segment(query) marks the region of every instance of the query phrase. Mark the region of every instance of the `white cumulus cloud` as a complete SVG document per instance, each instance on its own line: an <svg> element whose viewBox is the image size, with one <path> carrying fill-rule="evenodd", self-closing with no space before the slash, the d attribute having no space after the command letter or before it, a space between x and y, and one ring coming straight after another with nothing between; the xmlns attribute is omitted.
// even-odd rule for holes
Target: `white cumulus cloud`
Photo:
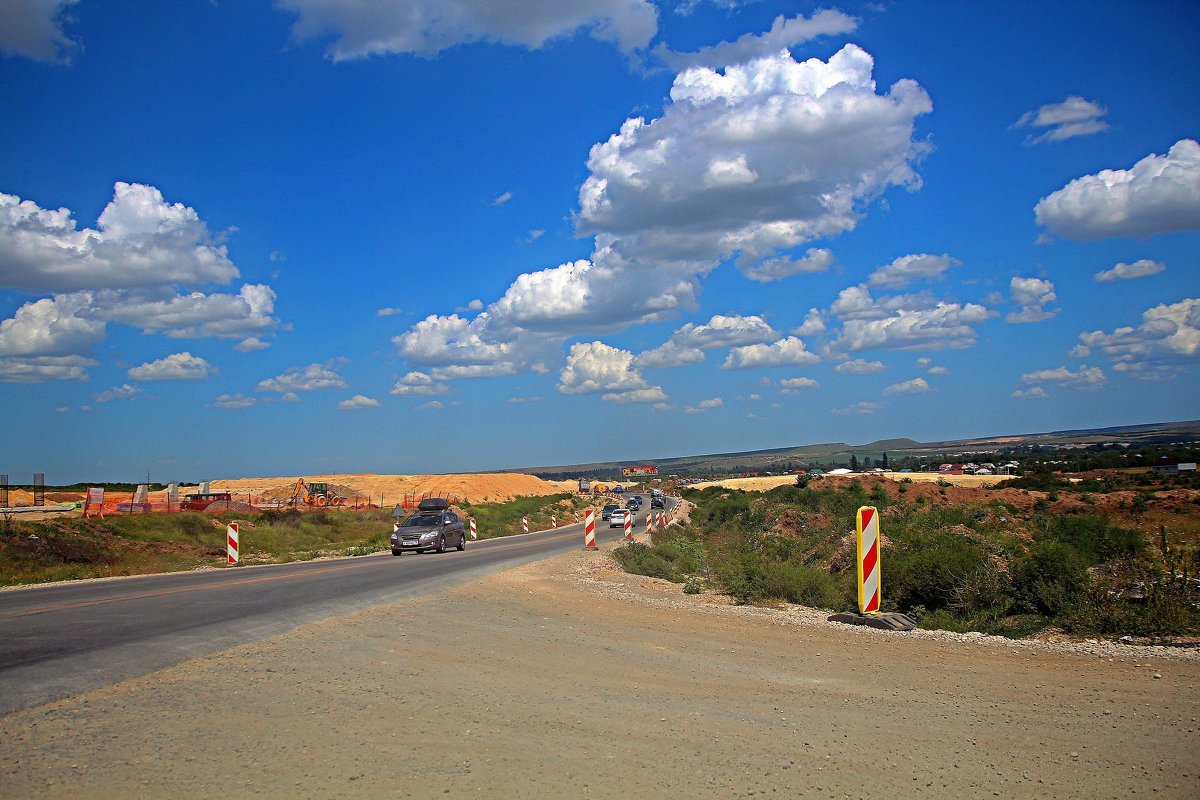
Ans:
<svg viewBox="0 0 1200 800"><path fill-rule="evenodd" d="M932 308L910 311L899 311L892 315L881 319L852 319L847 321L830 347L834 352L853 352L872 349L924 350L958 349L973 346L977 340L974 326L986 321L993 313L981 305L939 302Z"/></svg>
<svg viewBox="0 0 1200 800"><path fill-rule="evenodd" d="M910 380L887 386L883 391L884 396L915 394L926 393L932 391L931 385L922 377L917 377Z"/></svg>
<svg viewBox="0 0 1200 800"><path fill-rule="evenodd" d="M132 399L142 392L142 388L127 384L123 384L98 393L92 396L92 401L98 403L104 403L122 399Z"/></svg>
<svg viewBox="0 0 1200 800"><path fill-rule="evenodd" d="M350 398L339 401L336 407L340 410L350 410L379 407L380 404L378 400L359 394Z"/></svg>
<svg viewBox="0 0 1200 800"><path fill-rule="evenodd" d="M932 110L928 96L913 80L900 80L885 94L876 93L871 55L849 44L829 59L797 62L784 50L719 72L701 67L676 76L670 101L657 119L630 118L613 137L592 147L575 221L577 234L595 236L592 257L517 276L504 294L474 317L431 315L394 339L398 353L416 367L504 365L506 372L546 371L561 363L563 341L582 334L601 334L665 319L697 306L702 277L730 257L748 274L774 278L799 267L816 269L828 257L818 251L795 262L794 248L814 239L853 230L868 204L891 187L919 188L920 180L913 167L929 147L914 138L915 118ZM638 366L698 359L691 348L645 355ZM761 263L782 256L791 262Z"/></svg>
<svg viewBox="0 0 1200 800"><path fill-rule="evenodd" d="M891 263L876 270L868 277L868 283L874 286L889 288L901 288L919 280L942 280L947 270L955 266L961 265L960 261L948 255L910 254L896 259Z"/></svg>
<svg viewBox="0 0 1200 800"><path fill-rule="evenodd" d="M69 61L79 43L67 36L63 29L67 9L79 0L8 0L0 4L0 53L9 56L20 56L39 61L62 63Z"/></svg>
<svg viewBox="0 0 1200 800"><path fill-rule="evenodd" d="M1074 373L1066 366L1023 374L1020 379L1020 384L1031 385L1050 384L1064 388L1081 389L1097 389L1106 383L1107 378L1100 368L1083 365Z"/></svg>
<svg viewBox="0 0 1200 800"><path fill-rule="evenodd" d="M806 377L798 377L794 378L788 378L780 380L780 387L783 394L791 394L800 392L806 390L819 388L819 384L816 380Z"/></svg>
<svg viewBox="0 0 1200 800"><path fill-rule="evenodd" d="M1135 279L1145 277L1163 272L1166 268L1165 264L1148 259L1141 259L1131 263L1120 262L1110 269L1096 273L1094 279L1098 282L1109 282Z"/></svg>
<svg viewBox="0 0 1200 800"><path fill-rule="evenodd" d="M836 261L832 251L826 248L809 248L805 256L798 258L783 256L745 265L738 264L745 277L755 281L765 283L784 279L793 275L828 271Z"/></svg>
<svg viewBox="0 0 1200 800"><path fill-rule="evenodd" d="M835 372L842 374L871 374L884 371L886 367L881 361L868 361L861 358L846 361L835 366Z"/></svg>
<svg viewBox="0 0 1200 800"><path fill-rule="evenodd" d="M430 57L454 46L479 42L491 42L536 49L553 39L569 36L582 29L598 40L614 43L625 54L645 48L657 31L657 10L649 0L530 0L518 3L507 0L378 0L369 3L358 0L278 0L278 6L298 15L291 32L298 41L333 38L326 51L334 61L401 53Z"/></svg>
<svg viewBox="0 0 1200 800"><path fill-rule="evenodd" d="M790 18L780 15L775 18L770 29L762 34L746 34L731 42L724 42L690 53L674 52L664 44L657 46L653 52L677 72L690 67L706 67L717 69L733 64L743 63L782 50L786 50L822 35L834 35L848 33L857 29L858 20L838 10L824 9L816 12L807 18L801 15Z"/></svg>
<svg viewBox="0 0 1200 800"><path fill-rule="evenodd" d="M1026 140L1026 144L1036 144L1051 141L1059 141L1104 131L1111 127L1102 118L1107 115L1107 109L1095 102L1087 100L1079 96L1071 95L1062 102L1044 105L1035 111L1027 112L1011 127L1015 128L1028 127L1046 129L1038 135L1031 134Z"/></svg>
<svg viewBox="0 0 1200 800"><path fill-rule="evenodd" d="M204 359L185 351L169 355L163 358L129 369L127 375L136 380L195 380L207 378L218 373L217 369Z"/></svg>
<svg viewBox="0 0 1200 800"><path fill-rule="evenodd" d="M694 414L703 413L723 406L723 399L719 397L707 399L699 402L694 406L685 407L684 411L688 414Z"/></svg>
<svg viewBox="0 0 1200 800"><path fill-rule="evenodd" d="M867 415L872 414L885 407L884 403L872 401L860 401L848 406L831 409L831 413L837 415Z"/></svg>
<svg viewBox="0 0 1200 800"><path fill-rule="evenodd" d="M634 366L633 353L596 341L588 343L575 343L570 349L566 363L560 373L558 391L564 394L576 394L606 391L617 392L650 388L640 373Z"/></svg>
<svg viewBox="0 0 1200 800"><path fill-rule="evenodd" d="M876 94L871 55L851 43L828 59L795 62L785 50L720 72L698 66L677 75L665 113L657 120L630 119L608 141L593 146L588 165L591 173L580 189L579 232L612 235L614 248L628 259L702 261L720 259L739 252L743 268L815 238L833 236L856 227L860 207L893 186L920 186L911 164L925 151L912 137L915 117L932 110L928 95L912 80L899 80L886 95ZM727 164L738 164L738 180L715 185L706 177Z"/></svg>
<svg viewBox="0 0 1200 800"><path fill-rule="evenodd" d="M1125 371L1137 371L1148 366L1165 366L1176 365L1200 356L1200 298L1189 298L1173 304L1161 304L1144 311L1140 326L1119 327L1111 332L1096 331L1080 333L1080 356L1097 351Z"/></svg>
<svg viewBox="0 0 1200 800"><path fill-rule="evenodd" d="M274 378L261 381L257 387L257 391L265 391L278 392L285 395L301 391L310 391L335 388L345 388L345 380L326 365L315 363L304 367L292 367Z"/></svg>
<svg viewBox="0 0 1200 800"><path fill-rule="evenodd" d="M743 369L816 364L821 360L817 355L807 350L803 341L796 337L789 336L769 344L756 344L731 349L721 368L726 369Z"/></svg>
<svg viewBox="0 0 1200 800"><path fill-rule="evenodd" d="M217 244L195 211L181 203L167 203L159 190L151 186L118 182L114 188L114 196L100 215L97 228L78 229L69 209L45 210L32 201L0 192L0 285L41 293L96 289L136 288L202 282L226 284L238 276L238 270L229 260L224 245Z"/></svg>
<svg viewBox="0 0 1200 800"><path fill-rule="evenodd" d="M1046 309L1047 305L1057 301L1054 284L1050 281L1037 278L1013 277L1010 282L1010 292L1012 303L1016 308L1005 317L1009 323L1030 323L1043 321L1053 318L1060 309Z"/></svg>
<svg viewBox="0 0 1200 800"><path fill-rule="evenodd" d="M239 352L251 352L269 348L272 344L261 340L257 337L251 336L234 345L233 349Z"/></svg>
<svg viewBox="0 0 1200 800"><path fill-rule="evenodd" d="M251 407L257 403L257 398L244 396L241 392L233 394L220 394L208 407L227 409L239 409Z"/></svg>
<svg viewBox="0 0 1200 800"><path fill-rule="evenodd" d="M1113 236L1143 237L1166 232L1200 229L1200 144L1190 138L1175 142L1166 155L1151 154L1139 161L1129 170L1109 169L1073 180L1063 188L1041 199L1035 207L1036 222L1056 235L1073 240L1091 240Z"/></svg>
<svg viewBox="0 0 1200 800"><path fill-rule="evenodd" d="M655 403L667 401L668 397L660 387L656 386L648 388L627 390L628 391L604 393L601 400L617 404L642 403Z"/></svg>
<svg viewBox="0 0 1200 800"><path fill-rule="evenodd" d="M0 382L17 383L39 383L64 380L88 380L86 368L97 364L94 360L81 356L69 355L63 356L0 357Z"/></svg>
<svg viewBox="0 0 1200 800"><path fill-rule="evenodd" d="M406 396L434 396L447 393L450 389L446 384L438 382L430 375L419 371L410 371L393 386L389 393L393 395Z"/></svg>
<svg viewBox="0 0 1200 800"><path fill-rule="evenodd" d="M12 318L0 322L0 356L32 356L81 355L88 353L94 344L103 338L106 331L105 322L90 315L92 296L88 293L72 293L28 302L19 307Z"/></svg>

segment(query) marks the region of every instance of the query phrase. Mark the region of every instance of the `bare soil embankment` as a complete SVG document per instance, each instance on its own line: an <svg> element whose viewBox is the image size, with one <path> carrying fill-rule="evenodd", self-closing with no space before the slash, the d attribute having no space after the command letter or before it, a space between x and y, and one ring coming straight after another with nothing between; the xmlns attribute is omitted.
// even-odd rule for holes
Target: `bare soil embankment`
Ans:
<svg viewBox="0 0 1200 800"><path fill-rule="evenodd" d="M416 474L412 475L344 474L264 478L223 479L211 481L212 490L282 499L290 497L296 482L302 477L307 482L325 482L351 496L356 494L368 498L383 498L385 503L398 502L406 495L425 495L450 496L475 502L502 502L524 496L540 496L575 490L574 482L552 482L521 473L465 473L437 475Z"/></svg>
<svg viewBox="0 0 1200 800"><path fill-rule="evenodd" d="M679 586L623 573L602 553L573 553L487 578L449 592L323 623L0 720L0 796L98 798L118 796L247 797L635 797L829 796L1067 798L1196 797L1200 735L1197 654L1108 644L1057 645L934 632L892 634L828 623L815 611L731 606L718 595L684 596Z"/></svg>

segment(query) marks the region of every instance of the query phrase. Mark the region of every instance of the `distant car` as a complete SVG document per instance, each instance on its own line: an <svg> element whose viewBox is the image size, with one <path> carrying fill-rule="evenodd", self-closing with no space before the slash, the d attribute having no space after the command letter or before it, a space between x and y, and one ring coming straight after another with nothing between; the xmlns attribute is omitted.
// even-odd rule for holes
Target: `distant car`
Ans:
<svg viewBox="0 0 1200 800"><path fill-rule="evenodd" d="M621 508L618 504L613 503L605 505L602 511L602 520L608 520L614 512Z"/></svg>
<svg viewBox="0 0 1200 800"><path fill-rule="evenodd" d="M635 511L640 510L641 504L641 499L635 496L628 500L626 504L626 508Z"/></svg>
<svg viewBox="0 0 1200 800"><path fill-rule="evenodd" d="M613 511L610 517L609 516L610 527L625 527L626 519L633 514L630 510L617 508L619 509Z"/></svg>
<svg viewBox="0 0 1200 800"><path fill-rule="evenodd" d="M450 510L447 501L435 498L421 501L416 512L409 516L391 536L391 552L396 557L406 551L419 552L430 550L442 553L450 543L460 551L465 550L467 536L464 524L455 512Z"/></svg>
<svg viewBox="0 0 1200 800"><path fill-rule="evenodd" d="M660 495L656 495L651 498L650 506L652 509L657 508L661 509L665 508L665 502L664 497Z"/></svg>

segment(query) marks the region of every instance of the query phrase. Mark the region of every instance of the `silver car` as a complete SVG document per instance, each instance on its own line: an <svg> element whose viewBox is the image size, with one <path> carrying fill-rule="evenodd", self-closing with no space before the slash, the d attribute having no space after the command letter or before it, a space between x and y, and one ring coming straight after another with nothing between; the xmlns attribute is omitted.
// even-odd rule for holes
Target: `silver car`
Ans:
<svg viewBox="0 0 1200 800"><path fill-rule="evenodd" d="M467 536L464 523L455 512L449 509L444 501L436 502L428 500L421 502L417 511L404 520L391 536L391 551L394 556L400 556L404 551L421 552L432 550L441 553L445 551L448 544L453 545L459 551L465 550Z"/></svg>
<svg viewBox="0 0 1200 800"><path fill-rule="evenodd" d="M613 511L609 519L610 527L624 527L626 522L627 517L631 517L633 513L631 510L623 509L618 509Z"/></svg>

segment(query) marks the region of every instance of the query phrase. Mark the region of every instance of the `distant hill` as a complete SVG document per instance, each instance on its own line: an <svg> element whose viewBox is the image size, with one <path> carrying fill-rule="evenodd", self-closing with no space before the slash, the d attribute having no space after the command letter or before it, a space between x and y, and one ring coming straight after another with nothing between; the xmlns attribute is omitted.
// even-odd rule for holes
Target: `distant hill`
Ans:
<svg viewBox="0 0 1200 800"><path fill-rule="evenodd" d="M891 438L858 445L838 442L793 446L760 450L666 458L530 467L503 470L507 472L522 472L552 479L566 479L579 477L610 478L618 476L623 467L646 464L654 464L661 474L691 476L753 472L789 472L794 470L847 465L852 455L862 464L867 458L878 465L886 453L892 464L906 458L935 461L965 458L982 453L1017 453L1035 448L1071 448L1106 444L1132 446L1200 441L1200 420L1091 429L1008 435L924 443L908 438Z"/></svg>

